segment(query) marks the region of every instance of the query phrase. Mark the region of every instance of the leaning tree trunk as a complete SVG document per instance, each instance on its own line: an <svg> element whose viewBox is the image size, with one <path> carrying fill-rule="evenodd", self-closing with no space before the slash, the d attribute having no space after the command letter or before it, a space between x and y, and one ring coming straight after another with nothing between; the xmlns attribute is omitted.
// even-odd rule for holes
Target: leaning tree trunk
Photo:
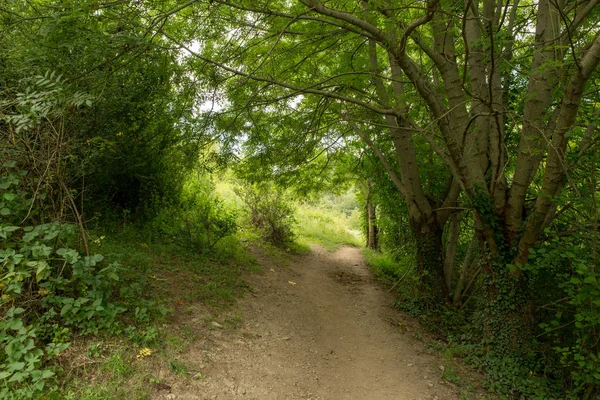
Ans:
<svg viewBox="0 0 600 400"><path fill-rule="evenodd" d="M449 292L452 290L452 279L458 244L460 223L460 215L454 212L451 216L448 230L447 241L444 264L444 274L446 286Z"/></svg>

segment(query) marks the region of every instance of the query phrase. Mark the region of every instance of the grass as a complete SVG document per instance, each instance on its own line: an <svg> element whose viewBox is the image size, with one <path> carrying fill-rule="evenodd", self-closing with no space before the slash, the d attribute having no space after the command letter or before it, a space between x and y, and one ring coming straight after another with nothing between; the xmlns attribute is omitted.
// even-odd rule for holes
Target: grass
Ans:
<svg viewBox="0 0 600 400"><path fill-rule="evenodd" d="M102 346L98 343L93 343L88 347L87 358L80 352L70 352L72 366L68 368L69 372L62 377L63 383L62 387L49 393L41 399L54 400L113 400L126 398L134 400L146 400L151 398L151 390L142 377L143 371L142 365L136 358L131 347L127 345L116 346L109 354L106 346ZM80 360L86 360L79 364Z"/></svg>
<svg viewBox="0 0 600 400"><path fill-rule="evenodd" d="M342 209L341 197L330 196L325 198L326 201L321 201L317 203L307 203L298 205L296 216L298 223L297 230L298 238L298 242L305 245L309 243L317 243L331 252L344 245L348 245L359 247L363 244L363 239L359 229L360 225L360 217L358 208L346 209Z"/></svg>
<svg viewBox="0 0 600 400"><path fill-rule="evenodd" d="M122 350L119 349L108 358L104 362L102 367L104 371L114 378L123 378L132 373L132 367L129 361L130 360L126 360Z"/></svg>
<svg viewBox="0 0 600 400"><path fill-rule="evenodd" d="M363 253L367 262L376 276L381 280L385 282L394 282L401 277L404 273L408 264L396 261L389 253L378 252L371 249L364 248Z"/></svg>
<svg viewBox="0 0 600 400"><path fill-rule="evenodd" d="M181 360L177 359L170 359L167 364L170 371L175 374L182 376L186 376L187 374L187 368L183 362Z"/></svg>
<svg viewBox="0 0 600 400"><path fill-rule="evenodd" d="M257 269L256 262L237 237L227 237L220 241L211 253L198 253L171 243L165 243L152 237L136 227L125 227L120 233L106 237L99 247L97 251L128 266L139 274L145 276L142 280L153 289L150 293L152 298L167 301L171 307L181 302L200 301L216 309L226 308L234 304L236 298L246 291L248 287L243 278L244 272Z"/></svg>

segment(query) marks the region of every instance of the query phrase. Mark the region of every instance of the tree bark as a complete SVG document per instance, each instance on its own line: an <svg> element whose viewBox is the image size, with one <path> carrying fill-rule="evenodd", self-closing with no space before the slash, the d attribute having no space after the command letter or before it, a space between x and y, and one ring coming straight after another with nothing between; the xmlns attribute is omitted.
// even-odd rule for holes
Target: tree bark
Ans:
<svg viewBox="0 0 600 400"><path fill-rule="evenodd" d="M412 229L415 235L417 255L417 265L418 271L421 277L421 281L425 288L425 295L429 294L434 299L438 299L445 302L449 299L449 292L444 279L444 261L443 230L438 224L436 220L434 219L429 221L419 221L411 220Z"/></svg>
<svg viewBox="0 0 600 400"><path fill-rule="evenodd" d="M459 237L460 217L459 213L453 213L450 218L448 229L446 248L444 263L444 276L447 289L449 293L452 288L453 269L455 261Z"/></svg>
<svg viewBox="0 0 600 400"><path fill-rule="evenodd" d="M378 231L375 205L374 205L372 196L373 194L372 187L372 183L370 179L367 179L367 197L366 202L367 224L367 247L374 250L378 250L379 246L378 235Z"/></svg>
<svg viewBox="0 0 600 400"><path fill-rule="evenodd" d="M459 307L462 303L462 299L463 295L468 288L469 287L465 287L466 279L469 269L471 265L473 252L477 243L477 238L475 234L469 244L461 268L458 281L455 287L455 290L453 296L452 305L455 307Z"/></svg>

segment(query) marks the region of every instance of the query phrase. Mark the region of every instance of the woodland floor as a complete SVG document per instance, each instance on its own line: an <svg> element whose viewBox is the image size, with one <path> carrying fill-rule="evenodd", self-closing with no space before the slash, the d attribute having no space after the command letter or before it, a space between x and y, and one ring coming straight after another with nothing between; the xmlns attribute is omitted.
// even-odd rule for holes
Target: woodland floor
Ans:
<svg viewBox="0 0 600 400"><path fill-rule="evenodd" d="M287 262L277 261L257 249L255 256L264 271L249 276L248 282L252 289L224 316L213 320L201 305L193 305L176 317L177 323L188 331L196 331L197 337L179 357L187 370L179 376L171 375L164 364L156 373L171 378L154 384L153 399L249 399L264 400L305 399L342 400L351 399L440 400L459 399L455 387L442 379L442 363L437 355L428 353L426 345L415 338L416 324L392 308L393 298L370 274L359 249L346 246L332 253L318 247L313 247L310 254L292 256Z"/></svg>

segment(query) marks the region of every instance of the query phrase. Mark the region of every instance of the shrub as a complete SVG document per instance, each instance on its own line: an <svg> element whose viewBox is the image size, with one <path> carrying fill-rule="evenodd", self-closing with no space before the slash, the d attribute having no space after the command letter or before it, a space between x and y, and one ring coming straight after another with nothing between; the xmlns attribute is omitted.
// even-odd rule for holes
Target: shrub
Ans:
<svg viewBox="0 0 600 400"><path fill-rule="evenodd" d="M182 196L171 203L162 207L152 224L154 228L169 238L186 247L202 251L209 251L222 239L235 233L237 229L237 216L235 211L229 207L220 199L216 196L213 184L206 175L199 174L198 179L187 182L183 189Z"/></svg>
<svg viewBox="0 0 600 400"><path fill-rule="evenodd" d="M250 224L261 232L263 239L276 245L281 246L293 242L296 236L293 229L296 224L296 220L294 216L295 210L291 203L291 199L286 195L285 191L272 185L271 184L259 184L240 186L236 189L236 192L243 202L246 207Z"/></svg>

